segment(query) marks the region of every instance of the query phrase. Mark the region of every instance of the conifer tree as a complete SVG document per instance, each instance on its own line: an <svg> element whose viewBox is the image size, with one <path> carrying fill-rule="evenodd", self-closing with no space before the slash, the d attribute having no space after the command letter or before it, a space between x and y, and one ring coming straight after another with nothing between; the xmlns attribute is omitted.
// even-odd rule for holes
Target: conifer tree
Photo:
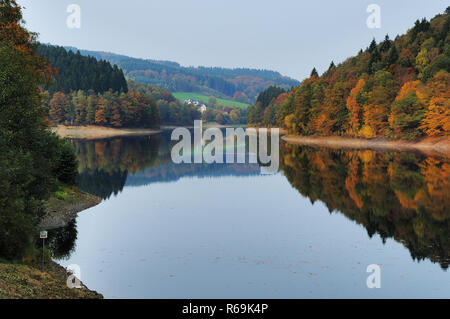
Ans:
<svg viewBox="0 0 450 319"><path fill-rule="evenodd" d="M331 71L337 67L335 65L333 60L330 64L329 69L328 67L328 71Z"/></svg>

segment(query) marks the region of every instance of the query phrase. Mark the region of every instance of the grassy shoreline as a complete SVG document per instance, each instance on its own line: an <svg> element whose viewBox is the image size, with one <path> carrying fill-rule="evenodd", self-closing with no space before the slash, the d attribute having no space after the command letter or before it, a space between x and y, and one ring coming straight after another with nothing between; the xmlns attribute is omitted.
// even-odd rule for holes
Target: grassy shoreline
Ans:
<svg viewBox="0 0 450 319"><path fill-rule="evenodd" d="M85 285L81 284L81 288L77 289L75 288L71 289L67 287L67 274L65 269L54 261L46 260L45 265L45 271L42 272L38 264L33 264L29 265L13 263L6 261L0 261L0 299L103 299L102 295L95 291L88 289Z"/></svg>
<svg viewBox="0 0 450 319"><path fill-rule="evenodd" d="M45 271L41 272L40 258L35 257L33 261L21 263L4 260L0 260L0 299L100 299L104 297L97 292L89 289L83 283L81 289L71 289L67 287L67 281L68 275L65 268L61 266L47 255L45 256ZM76 217L78 213L84 210L97 205L101 202L100 198L83 192L74 187L63 187L58 191L45 203L47 213L40 225L40 229L49 230L65 226L71 220Z"/></svg>
<svg viewBox="0 0 450 319"><path fill-rule="evenodd" d="M161 133L162 131L171 130L180 127L184 127L190 129L195 127L193 126L161 125L160 129L118 128L114 128L98 126L69 126L59 125L50 129L63 138L86 139L86 140L101 139L113 137L127 136L131 136L152 135ZM236 124L224 125L213 122L207 122L202 125L203 129L212 128L228 128L245 127L245 124Z"/></svg>
<svg viewBox="0 0 450 319"><path fill-rule="evenodd" d="M64 227L81 212L97 205L101 202L100 198L84 192L75 187L69 187L65 186L58 191L45 203L46 214L40 224L41 229L49 230Z"/></svg>

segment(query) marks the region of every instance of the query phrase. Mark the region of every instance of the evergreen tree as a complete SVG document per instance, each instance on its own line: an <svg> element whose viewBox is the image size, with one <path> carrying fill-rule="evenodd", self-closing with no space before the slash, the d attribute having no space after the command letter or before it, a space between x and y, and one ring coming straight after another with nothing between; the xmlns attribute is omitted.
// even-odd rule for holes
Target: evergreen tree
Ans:
<svg viewBox="0 0 450 319"><path fill-rule="evenodd" d="M272 100L276 99L280 94L285 93L285 90L281 88L273 86L271 86L264 91L259 94L257 100L260 103L263 110L272 102Z"/></svg>
<svg viewBox="0 0 450 319"><path fill-rule="evenodd" d="M30 32L23 26L21 9L15 0L0 0L0 7L0 162L0 258L21 260L27 252L33 254L34 242L38 230L37 226L44 213L43 201L47 200L52 193L56 191L59 183L73 182L73 178L65 178L76 173L76 167L69 157L74 156L73 148L62 145L63 141L48 130L45 111L42 105L42 98L40 87L48 83L51 76L51 70L47 62L36 54L35 34Z"/></svg>
<svg viewBox="0 0 450 319"><path fill-rule="evenodd" d="M371 54L368 66L367 71L369 74L373 74L377 71L382 67L380 63L379 63L381 60L381 55L377 47L375 47L371 53Z"/></svg>
<svg viewBox="0 0 450 319"><path fill-rule="evenodd" d="M81 124L92 125L95 123L96 103L96 96L91 94L92 95L89 95L87 99L86 114L86 118L85 123L79 123Z"/></svg>
<svg viewBox="0 0 450 319"><path fill-rule="evenodd" d="M377 44L375 38L371 41L369 48L368 47L368 52L372 54L377 50Z"/></svg>
<svg viewBox="0 0 450 319"><path fill-rule="evenodd" d="M396 63L399 57L398 52L395 45L392 45L388 52L387 59L386 57L387 66L391 65Z"/></svg>
<svg viewBox="0 0 450 319"><path fill-rule="evenodd" d="M335 65L333 60L330 64L329 69L328 67L328 71L331 71L337 67Z"/></svg>
<svg viewBox="0 0 450 319"><path fill-rule="evenodd" d="M387 36L386 34L385 39L381 44L380 48L380 52L385 52L389 50L391 46L391 42L388 35Z"/></svg>
<svg viewBox="0 0 450 319"><path fill-rule="evenodd" d="M92 89L97 93L102 93L111 89L118 92L127 92L128 88L126 80L122 70L117 67L117 65L112 66L109 62L103 60L97 61L95 58L82 56L79 51L75 53L71 51L67 51L66 48L40 44L38 48L38 53L43 57L49 60L52 65L56 68L58 72L55 77L53 85L45 87L52 93L58 91L62 91L68 93L73 90L85 90Z"/></svg>

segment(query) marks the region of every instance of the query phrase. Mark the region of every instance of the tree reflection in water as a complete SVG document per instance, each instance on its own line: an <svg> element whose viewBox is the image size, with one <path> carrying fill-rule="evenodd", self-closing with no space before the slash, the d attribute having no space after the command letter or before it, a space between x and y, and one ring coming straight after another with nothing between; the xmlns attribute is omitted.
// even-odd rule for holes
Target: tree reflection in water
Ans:
<svg viewBox="0 0 450 319"><path fill-rule="evenodd" d="M51 254L52 258L59 260L68 259L73 251L75 250L75 244L77 237L77 233L76 220L74 219L68 223L66 227L56 229L48 231L48 248Z"/></svg>
<svg viewBox="0 0 450 319"><path fill-rule="evenodd" d="M404 244L409 250L413 259L419 261L426 258L441 265L444 270L449 266L450 243L450 161L445 158L433 158L414 153L398 152L379 152L368 150L349 151L329 149L319 149L289 145L283 145L281 167L288 180L303 196L307 196L313 204L317 199L326 204L330 212L340 212L350 219L364 226L370 237L378 233L384 241L390 237Z"/></svg>
<svg viewBox="0 0 450 319"><path fill-rule="evenodd" d="M281 148L280 167L290 184L313 203L319 201L324 202L330 212L338 212L365 227L370 237L378 233L384 242L388 238L393 238L408 248L413 259L419 261L427 258L440 265L443 269L448 269L450 250L450 163L449 158L436 158L409 152L382 152L367 150L343 150L314 148L283 144ZM79 174L78 182L81 189L106 199L121 192L125 184L136 185L144 185L163 181L170 182L185 176L245 176L259 174L258 165L228 164L204 165L175 165L170 160L170 137L164 134L160 136L125 138L118 138L94 141L74 141L77 150L79 162ZM76 236L76 225L74 221L67 227L54 235L51 241L51 248L55 258L67 257L73 249Z"/></svg>

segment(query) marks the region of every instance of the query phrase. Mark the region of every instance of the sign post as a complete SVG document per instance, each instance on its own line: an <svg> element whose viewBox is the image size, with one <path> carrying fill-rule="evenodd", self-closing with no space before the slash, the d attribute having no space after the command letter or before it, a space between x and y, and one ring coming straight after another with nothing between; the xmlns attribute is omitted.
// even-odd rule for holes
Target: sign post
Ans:
<svg viewBox="0 0 450 319"><path fill-rule="evenodd" d="M42 250L42 272L44 272L44 254L45 240L48 236L48 232L46 231L41 231L40 233L40 237L43 241Z"/></svg>

